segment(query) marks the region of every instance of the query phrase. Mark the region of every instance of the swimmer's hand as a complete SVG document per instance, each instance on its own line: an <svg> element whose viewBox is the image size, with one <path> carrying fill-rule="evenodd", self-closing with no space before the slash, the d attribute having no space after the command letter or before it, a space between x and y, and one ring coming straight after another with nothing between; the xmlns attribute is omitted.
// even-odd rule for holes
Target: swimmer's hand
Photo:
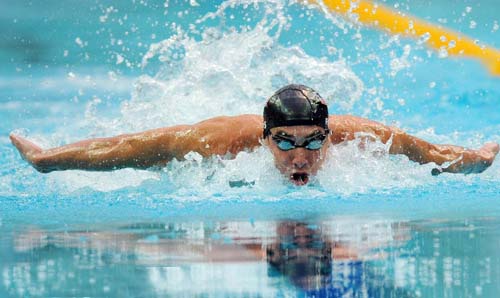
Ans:
<svg viewBox="0 0 500 298"><path fill-rule="evenodd" d="M50 172L50 170L44 168L40 161L41 161L40 157L44 151L39 146L18 135L11 133L10 135L10 139L12 143L18 150L22 158L32 165L37 171L44 173Z"/></svg>
<svg viewBox="0 0 500 298"><path fill-rule="evenodd" d="M478 150L465 150L462 154L461 158L447 167L445 168L434 168L431 172L434 176L438 175L442 173L461 173L465 174L480 173L487 169L493 162L496 156L500 150L499 144L492 142L486 144Z"/></svg>

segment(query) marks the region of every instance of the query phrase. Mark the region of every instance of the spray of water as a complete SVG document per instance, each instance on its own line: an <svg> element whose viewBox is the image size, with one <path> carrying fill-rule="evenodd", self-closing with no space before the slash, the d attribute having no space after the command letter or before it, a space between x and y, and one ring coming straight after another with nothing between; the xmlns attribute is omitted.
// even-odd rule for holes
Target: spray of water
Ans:
<svg viewBox="0 0 500 298"><path fill-rule="evenodd" d="M109 135L183 123L188 124L219 115L236 115L246 113L260 114L265 101L275 90L288 83L299 83L311 86L326 98L332 110L348 111L366 95L376 98L382 108L383 103L373 89L367 90L363 82L347 64L340 53L337 59L327 59L310 55L298 43L289 45L281 39L290 39L286 32L294 22L291 11L301 4L273 0L224 1L215 11L202 15L187 28L172 23L175 32L170 38L150 45L149 51L143 57L142 64L145 74L137 79L130 99L122 103L120 117L106 118L96 116L99 99L89 102L84 125L101 135ZM227 198L262 198L270 200L285 196L293 197L297 188L289 185L274 167L272 155L263 147L251 153L244 152L229 160L219 157L204 160L195 153L189 153L184 161L173 160L165 169L148 171L124 170L107 173L92 173L77 171L51 173L38 182L23 181L18 188L12 181L32 170L27 169L14 173L2 182L7 193L22 189L28 193L52 192L61 193L82 191L111 191L148 184L146 192L163 193L181 200L206 199L223 200ZM437 183L430 173L433 165L420 166L401 156L387 155L389 145L378 142L364 144L365 149L359 150L361 139L331 147L327 163L312 182L312 186L299 189L302 197L318 197L334 194L347 195L355 193L385 192L394 189L407 189ZM410 46L404 46L402 57L394 56L387 67L393 76L403 69L411 67ZM228 25L232 10L247 10L256 22L239 26ZM350 29L358 36L360 31L346 25L346 21L327 13L325 19L348 35ZM455 175L454 179L467 181L468 177ZM318 8L305 7L306 13ZM496 179L494 174L490 174L488 179ZM40 183L48 186L40 189Z"/></svg>

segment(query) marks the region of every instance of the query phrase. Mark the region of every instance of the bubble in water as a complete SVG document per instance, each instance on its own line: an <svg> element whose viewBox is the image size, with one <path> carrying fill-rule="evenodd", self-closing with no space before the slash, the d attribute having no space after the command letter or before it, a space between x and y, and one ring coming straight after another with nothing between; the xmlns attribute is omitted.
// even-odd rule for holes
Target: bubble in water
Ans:
<svg viewBox="0 0 500 298"><path fill-rule="evenodd" d="M470 21L469 26L470 29L475 29L477 25L478 24L474 21Z"/></svg>

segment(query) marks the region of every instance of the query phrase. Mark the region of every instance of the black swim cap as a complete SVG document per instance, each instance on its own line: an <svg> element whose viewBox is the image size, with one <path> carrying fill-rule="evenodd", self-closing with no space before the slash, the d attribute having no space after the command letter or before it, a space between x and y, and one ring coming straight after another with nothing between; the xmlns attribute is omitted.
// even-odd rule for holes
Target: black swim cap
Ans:
<svg viewBox="0 0 500 298"><path fill-rule="evenodd" d="M315 91L311 88L303 85L291 84L280 89L272 96L268 100L263 112L264 122L264 129L263 134L264 138L270 135L270 129L275 127L286 126L309 125L314 125L322 127L328 132L328 108L323 98Z"/></svg>

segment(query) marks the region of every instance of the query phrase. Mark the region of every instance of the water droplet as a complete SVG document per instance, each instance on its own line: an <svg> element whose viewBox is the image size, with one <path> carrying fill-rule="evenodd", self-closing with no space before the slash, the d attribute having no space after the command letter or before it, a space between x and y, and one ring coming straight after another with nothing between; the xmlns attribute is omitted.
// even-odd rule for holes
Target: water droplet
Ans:
<svg viewBox="0 0 500 298"><path fill-rule="evenodd" d="M430 39L431 35L429 32L427 32L420 36L420 37L418 41L418 44L422 44L426 42Z"/></svg>
<svg viewBox="0 0 500 298"><path fill-rule="evenodd" d="M122 55L118 54L116 54L116 64L120 64L123 63L124 59L124 57Z"/></svg>
<svg viewBox="0 0 500 298"><path fill-rule="evenodd" d="M441 47L438 52L438 57L440 58L444 58L448 57L448 52L446 48L442 47Z"/></svg>
<svg viewBox="0 0 500 298"><path fill-rule="evenodd" d="M117 76L115 72L113 71L109 71L108 74L108 78L113 81L117 81Z"/></svg>
<svg viewBox="0 0 500 298"><path fill-rule="evenodd" d="M83 47L83 42L80 37L78 37L75 39L75 43L81 47Z"/></svg>

